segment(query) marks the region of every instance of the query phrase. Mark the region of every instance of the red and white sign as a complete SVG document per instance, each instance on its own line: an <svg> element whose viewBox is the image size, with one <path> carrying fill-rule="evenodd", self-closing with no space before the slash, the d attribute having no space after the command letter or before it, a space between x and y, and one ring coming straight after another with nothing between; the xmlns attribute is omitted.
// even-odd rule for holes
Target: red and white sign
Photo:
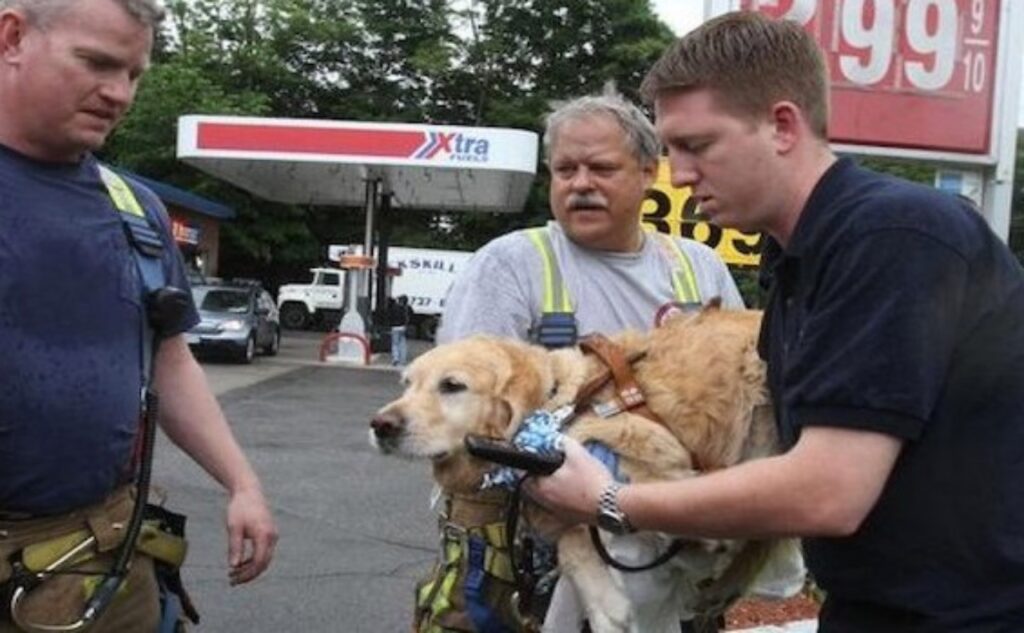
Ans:
<svg viewBox="0 0 1024 633"><path fill-rule="evenodd" d="M797 21L815 36L825 53L832 83L830 137L833 143L876 146L983 156L994 162L993 125L999 42L1000 0L740 0L740 8Z"/></svg>
<svg viewBox="0 0 1024 633"><path fill-rule="evenodd" d="M365 203L367 182L379 182L395 208L418 208L457 211L515 212L522 208L536 172L539 140L535 132L503 128L227 116L189 115L178 119L178 158L266 199L291 203L353 206Z"/></svg>
<svg viewBox="0 0 1024 633"><path fill-rule="evenodd" d="M456 162L489 163L492 138L469 136L462 131L444 130L432 131L419 129L346 127L327 126L315 127L283 124L273 125L242 122L200 121L197 126L196 147L201 150L268 151L278 153L337 155L362 159L377 157Z"/></svg>

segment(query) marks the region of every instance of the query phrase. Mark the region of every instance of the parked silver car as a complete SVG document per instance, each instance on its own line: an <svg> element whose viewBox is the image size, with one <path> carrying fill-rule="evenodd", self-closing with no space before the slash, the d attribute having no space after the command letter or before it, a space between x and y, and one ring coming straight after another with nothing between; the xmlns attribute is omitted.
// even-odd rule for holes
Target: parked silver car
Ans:
<svg viewBox="0 0 1024 633"><path fill-rule="evenodd" d="M276 305L269 293L257 284L237 284L193 285L192 293L201 321L187 333L186 340L195 353L224 352L239 362L252 363L258 349L267 355L276 355L280 345L281 330Z"/></svg>

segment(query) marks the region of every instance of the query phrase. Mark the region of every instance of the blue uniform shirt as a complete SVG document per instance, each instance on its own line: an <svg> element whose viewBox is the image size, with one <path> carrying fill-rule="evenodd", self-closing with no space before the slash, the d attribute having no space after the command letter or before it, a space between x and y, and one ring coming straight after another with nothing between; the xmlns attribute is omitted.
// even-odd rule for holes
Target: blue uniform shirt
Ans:
<svg viewBox="0 0 1024 633"><path fill-rule="evenodd" d="M770 240L762 265L773 286L762 333L762 354L769 363L769 380L783 441L791 447L806 426L825 425L884 433L904 440L904 446L879 500L859 530L848 538L810 538L803 541L810 570L829 595L821 617L822 631L969 631L1024 630L1024 271L976 212L950 195L862 169L849 160L840 160L825 174L813 192L785 251Z"/></svg>
<svg viewBox="0 0 1024 633"><path fill-rule="evenodd" d="M36 514L58 513L98 501L131 476L131 455L138 428L141 381L142 292L133 252L91 156L76 164L40 163L0 145L0 510ZM168 284L188 290L184 269L160 202L147 189L132 186L140 203L150 210L158 209L165 246L164 264ZM194 307L173 330L174 334L190 328L198 319Z"/></svg>

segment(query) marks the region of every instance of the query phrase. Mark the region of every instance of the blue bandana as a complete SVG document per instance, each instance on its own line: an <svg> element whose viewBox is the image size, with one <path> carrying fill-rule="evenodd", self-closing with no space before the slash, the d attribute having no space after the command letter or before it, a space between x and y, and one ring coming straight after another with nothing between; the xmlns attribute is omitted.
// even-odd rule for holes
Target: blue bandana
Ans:
<svg viewBox="0 0 1024 633"><path fill-rule="evenodd" d="M537 410L526 417L511 441L517 448L534 453L562 451L565 436L561 433L562 417L547 410ZM524 471L504 466L498 466L492 471L485 474L481 489L502 488L512 490L525 475ZM606 466L616 479L620 479L618 464L618 456L607 445L594 441L584 444L588 451Z"/></svg>

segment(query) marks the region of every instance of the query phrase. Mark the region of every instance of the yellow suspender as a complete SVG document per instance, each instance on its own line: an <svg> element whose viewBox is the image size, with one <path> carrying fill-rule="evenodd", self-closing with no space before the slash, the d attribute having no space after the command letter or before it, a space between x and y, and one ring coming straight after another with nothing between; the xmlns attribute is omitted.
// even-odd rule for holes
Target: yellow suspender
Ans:
<svg viewBox="0 0 1024 633"><path fill-rule="evenodd" d="M554 255L549 233L545 226L526 230L528 235L541 257L544 273L543 313L562 312L572 312L572 303L567 289L561 276L557 261ZM657 233L657 239L662 239L662 248L672 267L672 283L678 300L683 304L701 303L701 296L691 261L675 239L668 235Z"/></svg>
<svg viewBox="0 0 1024 633"><path fill-rule="evenodd" d="M99 165L99 172L102 179L114 204L119 211L137 216L141 218L145 218L145 213L131 189L120 175L103 165Z"/></svg>
<svg viewBox="0 0 1024 633"><path fill-rule="evenodd" d="M546 227L527 229L527 233L541 257L544 270L544 282L543 313L571 313L573 309L570 297L561 275L553 250L548 231Z"/></svg>
<svg viewBox="0 0 1024 633"><path fill-rule="evenodd" d="M678 300L684 304L693 303L701 304L701 297L691 262L676 240L670 236L658 233L658 237L663 240L667 253L674 252L678 265L673 267L673 284Z"/></svg>

